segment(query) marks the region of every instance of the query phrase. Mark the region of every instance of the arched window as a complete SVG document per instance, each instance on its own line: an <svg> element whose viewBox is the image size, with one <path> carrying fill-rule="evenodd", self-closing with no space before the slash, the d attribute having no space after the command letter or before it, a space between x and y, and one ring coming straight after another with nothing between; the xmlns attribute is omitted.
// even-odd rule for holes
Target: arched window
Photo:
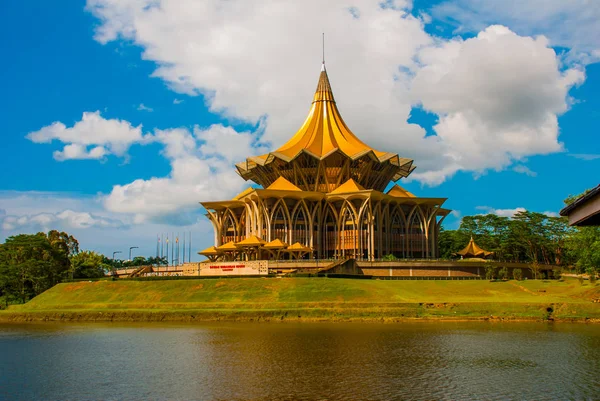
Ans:
<svg viewBox="0 0 600 401"><path fill-rule="evenodd" d="M333 212L331 205L327 205L324 212L322 230L322 258L331 258L335 257L337 246L338 229L337 228L337 221Z"/></svg>
<svg viewBox="0 0 600 401"><path fill-rule="evenodd" d="M292 217L292 224L293 230L291 243L299 242L307 246L309 245L309 235L308 231L309 227L309 219L304 207L300 204L296 209Z"/></svg>
<svg viewBox="0 0 600 401"><path fill-rule="evenodd" d="M276 207L275 211L272 215L273 217L271 223L271 240L279 239L284 242L288 242L288 230L289 224L287 216L284 209L284 204L281 202L279 202Z"/></svg>
<svg viewBox="0 0 600 401"><path fill-rule="evenodd" d="M419 209L414 211L410 221L409 228L409 247L410 257L415 258L423 258L425 251L425 242L424 223Z"/></svg>
<svg viewBox="0 0 600 401"><path fill-rule="evenodd" d="M230 210L226 210L222 226L222 244L232 241L238 241L237 235L238 236L237 228L233 214Z"/></svg>
<svg viewBox="0 0 600 401"><path fill-rule="evenodd" d="M357 247L358 243L357 239L358 227L358 221L352 208L347 205L343 209L341 221L340 240L340 249L342 252L344 257L357 257Z"/></svg>
<svg viewBox="0 0 600 401"><path fill-rule="evenodd" d="M394 208L391 220L390 231L390 250L392 254L396 257L401 258L406 258L407 256L406 231L406 227L403 216L402 217L401 212L398 208Z"/></svg>
<svg viewBox="0 0 600 401"><path fill-rule="evenodd" d="M358 226L358 235L360 246L359 248L360 254L357 256L362 259L369 259L369 254L371 235L371 226L370 221L374 219L370 205L367 205L363 210L359 221L360 223Z"/></svg>

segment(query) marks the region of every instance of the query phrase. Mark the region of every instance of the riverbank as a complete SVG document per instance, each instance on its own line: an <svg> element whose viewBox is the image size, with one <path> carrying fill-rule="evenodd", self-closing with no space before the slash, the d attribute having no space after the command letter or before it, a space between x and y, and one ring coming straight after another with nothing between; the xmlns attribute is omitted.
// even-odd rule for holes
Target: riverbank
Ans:
<svg viewBox="0 0 600 401"><path fill-rule="evenodd" d="M67 283L56 286L23 305L15 306L0 312L0 322L40 321L142 321L146 322L241 321L380 321L389 322L420 319L433 320L543 320L600 322L600 303L593 302L600 298L600 286L572 279L559 282L536 280L499 282L479 281L398 281L319 278L238 278L158 281L110 281Z"/></svg>

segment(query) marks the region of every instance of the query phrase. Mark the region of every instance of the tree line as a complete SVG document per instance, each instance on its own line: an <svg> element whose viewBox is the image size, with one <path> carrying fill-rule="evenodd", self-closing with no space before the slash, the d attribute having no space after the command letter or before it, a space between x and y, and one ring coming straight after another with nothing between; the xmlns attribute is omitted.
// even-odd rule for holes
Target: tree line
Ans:
<svg viewBox="0 0 600 401"><path fill-rule="evenodd" d="M60 282L70 279L78 279L99 278L116 269L149 265L167 265L167 259L152 257L146 258L139 256L130 261L114 260L94 251L80 251L78 240L64 231L51 230L47 233L23 234L9 237L0 247L0 304L5 305L18 302L23 303Z"/></svg>
<svg viewBox="0 0 600 401"><path fill-rule="evenodd" d="M525 211L520 211L511 218L490 214L463 217L458 230L442 230L439 237L440 257L445 258L454 258L457 252L464 248L472 237L479 246L488 251L494 252L493 259L506 262L517 262L535 264L551 264L561 266L579 273L595 274L600 268L600 227L570 227L565 217L555 217L540 213ZM573 196L566 199L564 203L569 204L580 196Z"/></svg>

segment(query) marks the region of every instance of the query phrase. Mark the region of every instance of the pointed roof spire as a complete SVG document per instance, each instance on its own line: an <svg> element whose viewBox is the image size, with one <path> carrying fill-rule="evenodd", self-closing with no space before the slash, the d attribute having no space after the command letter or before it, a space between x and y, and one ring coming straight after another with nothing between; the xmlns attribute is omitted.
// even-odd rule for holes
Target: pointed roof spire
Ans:
<svg viewBox="0 0 600 401"><path fill-rule="evenodd" d="M464 257L486 257L494 253L487 251L479 247L474 241L473 237L471 236L470 240L466 247L460 251L455 253Z"/></svg>
<svg viewBox="0 0 600 401"><path fill-rule="evenodd" d="M325 35L323 31L322 36L322 50L323 54L322 61L322 71L324 71L325 67L325 38L324 40Z"/></svg>
<svg viewBox="0 0 600 401"><path fill-rule="evenodd" d="M347 126L343 120L336 105L326 69L323 63L310 111L303 125L289 141L273 152L270 153L286 161L292 160L302 152L306 152L316 158L323 159L335 152L339 151L349 157L355 159L371 152L382 161L398 156L390 153L377 151L362 142Z"/></svg>

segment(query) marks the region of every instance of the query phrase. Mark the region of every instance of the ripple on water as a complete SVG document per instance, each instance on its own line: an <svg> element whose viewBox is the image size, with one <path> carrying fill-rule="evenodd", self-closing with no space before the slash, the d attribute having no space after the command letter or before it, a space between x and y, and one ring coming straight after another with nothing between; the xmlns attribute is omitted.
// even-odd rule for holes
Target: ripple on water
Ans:
<svg viewBox="0 0 600 401"><path fill-rule="evenodd" d="M523 324L498 325L483 323L416 323L398 325L328 324L240 324L188 326L118 325L44 325L0 326L0 390L5 398L26 400L93 399L131 400L138 399L306 400L321 399L338 400L359 399L382 400L397 399L484 400L537 399L600 399L596 383L600 372L600 330L599 326Z"/></svg>

